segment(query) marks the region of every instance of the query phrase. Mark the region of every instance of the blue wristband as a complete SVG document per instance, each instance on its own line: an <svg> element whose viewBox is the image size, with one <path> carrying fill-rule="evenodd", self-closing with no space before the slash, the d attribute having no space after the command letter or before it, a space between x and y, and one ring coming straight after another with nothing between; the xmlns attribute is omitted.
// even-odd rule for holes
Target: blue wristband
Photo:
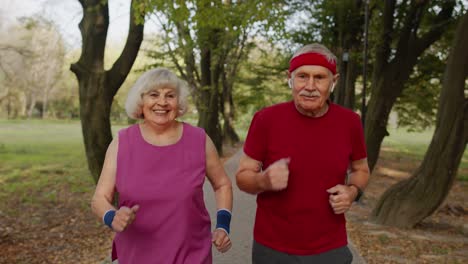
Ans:
<svg viewBox="0 0 468 264"><path fill-rule="evenodd" d="M217 221L216 228L220 228L225 230L229 235L230 231L230 227L231 217L231 213L226 209L221 209L217 211Z"/></svg>
<svg viewBox="0 0 468 264"><path fill-rule="evenodd" d="M104 215L103 220L105 225L106 225L112 229L112 223L116 213L116 210L111 209L113 210L108 210Z"/></svg>

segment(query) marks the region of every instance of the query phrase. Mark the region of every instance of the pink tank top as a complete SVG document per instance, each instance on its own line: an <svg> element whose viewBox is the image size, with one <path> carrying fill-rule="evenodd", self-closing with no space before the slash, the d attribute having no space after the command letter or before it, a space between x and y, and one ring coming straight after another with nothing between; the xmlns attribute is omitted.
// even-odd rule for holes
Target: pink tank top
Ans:
<svg viewBox="0 0 468 264"><path fill-rule="evenodd" d="M169 263L180 264L184 263L203 264L212 263L211 248L211 224L209 215L205 207L203 193L203 187L206 163L205 148L206 135L202 129L183 123L183 133L181 138L177 143L166 146L157 146L150 144L143 139L139 125L134 125L120 131L117 162L116 188L119 193L119 206L131 207L136 204L140 206L135 220L125 231L116 234L114 241L115 250L120 264L149 263Z"/></svg>

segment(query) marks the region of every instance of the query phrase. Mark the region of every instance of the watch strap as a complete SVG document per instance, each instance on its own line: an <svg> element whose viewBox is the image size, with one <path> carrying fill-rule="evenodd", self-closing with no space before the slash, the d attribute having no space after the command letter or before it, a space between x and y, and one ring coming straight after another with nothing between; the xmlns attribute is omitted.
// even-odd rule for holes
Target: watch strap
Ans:
<svg viewBox="0 0 468 264"><path fill-rule="evenodd" d="M350 186L354 186L357 190L357 195L354 201L356 201L356 202L360 200L363 194L363 192L361 188L355 184L351 184L353 183L347 185Z"/></svg>

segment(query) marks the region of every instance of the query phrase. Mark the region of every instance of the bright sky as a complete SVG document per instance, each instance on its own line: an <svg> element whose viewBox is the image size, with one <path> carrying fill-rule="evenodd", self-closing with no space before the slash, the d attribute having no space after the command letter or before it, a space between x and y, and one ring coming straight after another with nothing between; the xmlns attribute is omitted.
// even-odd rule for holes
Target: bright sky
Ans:
<svg viewBox="0 0 468 264"><path fill-rule="evenodd" d="M81 6L77 0L0 0L0 16L5 24L0 24L0 30L4 30L8 25L13 23L17 19L25 16L40 15L53 21L58 25L59 29L68 45L74 47L81 47L81 36L79 30L78 25L82 17L82 10ZM130 0L109 0L110 23L108 33L108 42L117 43L122 43L125 41L128 31L129 8ZM145 27L145 32L148 30Z"/></svg>

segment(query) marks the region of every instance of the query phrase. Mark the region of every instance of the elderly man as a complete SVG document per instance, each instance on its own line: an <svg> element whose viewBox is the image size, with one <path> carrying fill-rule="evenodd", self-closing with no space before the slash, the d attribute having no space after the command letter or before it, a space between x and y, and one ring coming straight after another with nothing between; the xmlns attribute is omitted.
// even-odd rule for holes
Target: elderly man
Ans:
<svg viewBox="0 0 468 264"><path fill-rule="evenodd" d="M257 207L254 231L254 242L252 252L252 260L253 264L292 263L351 263L352 255L347 246L346 222L344 214L361 195L368 182L369 174L364 137L359 115L331 102L329 97L338 79L336 68L336 58L325 46L318 44L310 44L299 49L291 59L288 74L288 84L292 91L293 101L277 104L263 109L256 113L252 120L244 147L244 153L236 177L238 188L248 193L257 194Z"/></svg>

